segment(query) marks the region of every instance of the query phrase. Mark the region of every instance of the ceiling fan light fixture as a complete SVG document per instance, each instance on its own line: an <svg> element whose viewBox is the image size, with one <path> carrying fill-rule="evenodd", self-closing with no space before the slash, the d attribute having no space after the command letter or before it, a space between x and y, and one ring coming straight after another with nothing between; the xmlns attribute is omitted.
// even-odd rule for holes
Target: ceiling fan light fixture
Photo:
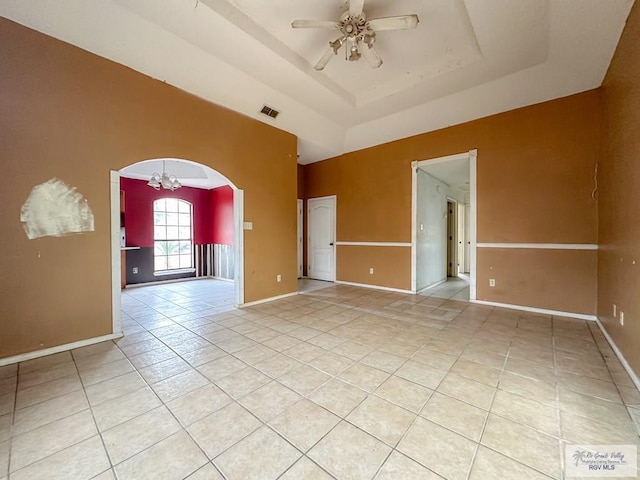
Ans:
<svg viewBox="0 0 640 480"><path fill-rule="evenodd" d="M351 48L349 52L348 59L350 61L357 61L361 56L360 52L358 50L357 46L354 44Z"/></svg>
<svg viewBox="0 0 640 480"><path fill-rule="evenodd" d="M418 16L414 14L379 18L368 21L363 11L365 0L349 0L349 9L340 16L339 23L325 20L296 20L291 23L293 28L314 28L337 29L342 33L341 37L329 43L329 47L314 67L318 71L323 70L334 54L346 43L345 59L349 61L357 61L363 55L372 68L379 68L383 62L381 57L373 46L376 39L376 31L389 30L404 30L416 28L419 21Z"/></svg>

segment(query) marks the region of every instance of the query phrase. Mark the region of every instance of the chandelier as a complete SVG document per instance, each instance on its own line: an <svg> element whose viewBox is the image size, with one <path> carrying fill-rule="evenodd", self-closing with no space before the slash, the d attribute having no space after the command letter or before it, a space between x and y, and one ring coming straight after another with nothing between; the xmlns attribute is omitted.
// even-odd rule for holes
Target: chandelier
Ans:
<svg viewBox="0 0 640 480"><path fill-rule="evenodd" d="M162 175L156 172L152 174L151 178L147 184L156 190L160 190L161 187L169 190L173 191L182 187L176 176L167 174L165 168L165 162L163 159L163 166Z"/></svg>

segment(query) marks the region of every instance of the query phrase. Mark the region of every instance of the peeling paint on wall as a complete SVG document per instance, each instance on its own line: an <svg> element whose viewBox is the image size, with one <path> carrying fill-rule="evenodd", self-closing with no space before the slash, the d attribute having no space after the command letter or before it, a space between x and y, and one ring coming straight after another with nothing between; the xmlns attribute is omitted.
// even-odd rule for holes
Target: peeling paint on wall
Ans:
<svg viewBox="0 0 640 480"><path fill-rule="evenodd" d="M46 236L59 237L74 233L94 231L94 216L85 198L74 188L55 178L34 187L21 209L20 219L29 239L33 239Z"/></svg>

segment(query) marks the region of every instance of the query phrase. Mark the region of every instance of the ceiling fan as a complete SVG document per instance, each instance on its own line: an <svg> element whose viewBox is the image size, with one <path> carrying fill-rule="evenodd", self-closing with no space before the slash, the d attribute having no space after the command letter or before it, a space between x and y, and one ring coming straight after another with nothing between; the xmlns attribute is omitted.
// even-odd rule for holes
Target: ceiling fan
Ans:
<svg viewBox="0 0 640 480"><path fill-rule="evenodd" d="M419 21L417 14L386 17L367 20L363 10L365 0L349 0L349 9L342 14L339 21L319 20L296 20L291 23L293 28L319 28L339 30L341 34L339 38L329 43L329 48L314 67L318 71L323 70L332 57L337 54L342 45L346 45L345 58L350 61L356 61L363 55L372 68L379 68L383 63L382 59L374 47L377 31L415 29Z"/></svg>

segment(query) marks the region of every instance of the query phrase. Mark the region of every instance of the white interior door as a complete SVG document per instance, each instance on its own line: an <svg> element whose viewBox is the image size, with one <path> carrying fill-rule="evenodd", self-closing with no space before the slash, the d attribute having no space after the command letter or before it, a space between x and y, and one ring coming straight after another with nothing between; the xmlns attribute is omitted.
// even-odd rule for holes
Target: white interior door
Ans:
<svg viewBox="0 0 640 480"><path fill-rule="evenodd" d="M297 249L298 271L298 278L302 278L303 274L303 200L298 198L297 203L298 214L297 225Z"/></svg>
<svg viewBox="0 0 640 480"><path fill-rule="evenodd" d="M329 281L335 281L335 230L336 198L333 196L313 199L308 199L308 237L309 241L308 264L308 277L315 279Z"/></svg>

